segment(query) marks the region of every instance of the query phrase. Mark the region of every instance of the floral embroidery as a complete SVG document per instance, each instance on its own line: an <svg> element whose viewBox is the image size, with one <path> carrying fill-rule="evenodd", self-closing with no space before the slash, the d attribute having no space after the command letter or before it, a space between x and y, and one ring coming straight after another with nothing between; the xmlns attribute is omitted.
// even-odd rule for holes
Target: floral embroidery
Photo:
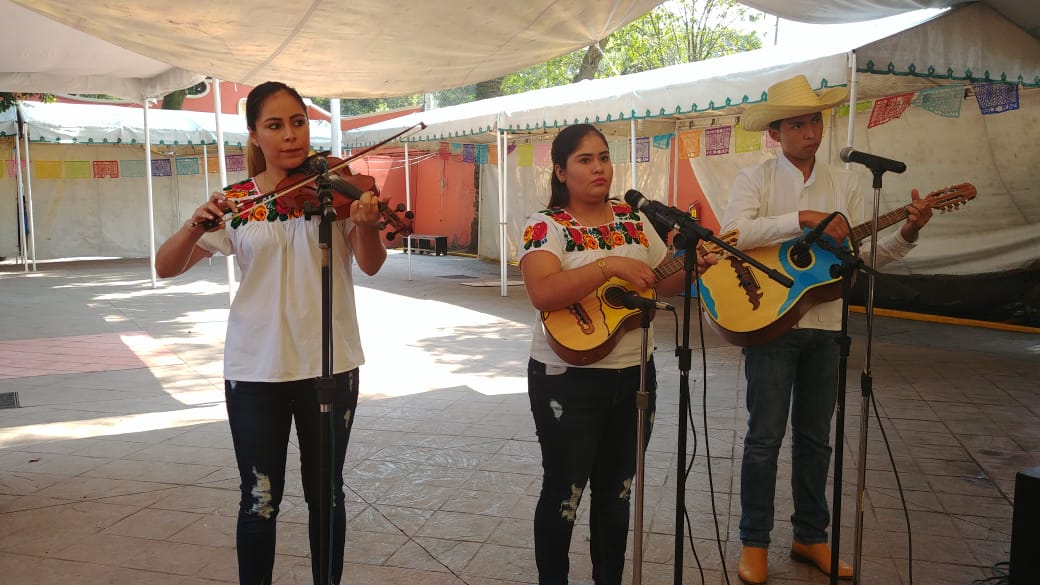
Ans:
<svg viewBox="0 0 1040 585"><path fill-rule="evenodd" d="M561 228L565 242L565 251L608 250L626 245L637 244L649 248L649 242L643 230L643 224L638 214L628 204L613 204L612 209L615 220L610 224L598 226L583 226L562 208L551 208L541 212ZM524 249L539 248L547 242L548 227L545 222L536 222L527 226L522 241Z"/></svg>
<svg viewBox="0 0 1040 585"><path fill-rule="evenodd" d="M232 219L229 226L234 229L242 226L251 221L285 221L303 216L303 210L290 208L280 199L271 200L261 205L256 203L261 199L261 191L252 178L224 188L228 199L247 199L240 206L241 215Z"/></svg>

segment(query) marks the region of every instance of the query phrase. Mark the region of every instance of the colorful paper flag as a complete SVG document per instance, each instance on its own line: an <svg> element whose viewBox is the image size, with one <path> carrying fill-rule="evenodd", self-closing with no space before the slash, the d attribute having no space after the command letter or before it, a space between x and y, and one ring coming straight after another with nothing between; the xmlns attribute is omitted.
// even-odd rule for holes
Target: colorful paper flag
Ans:
<svg viewBox="0 0 1040 585"><path fill-rule="evenodd" d="M678 136L680 149L680 157L684 159L696 158L700 156L701 150L701 140L702 130L691 130L680 132Z"/></svg>
<svg viewBox="0 0 1040 585"><path fill-rule="evenodd" d="M734 153L756 152L762 149L762 138L763 132L759 131L749 131L745 130L739 125L734 125Z"/></svg>
<svg viewBox="0 0 1040 585"><path fill-rule="evenodd" d="M708 128L705 132L705 150L706 156L714 156L726 154L730 153L730 139L732 135L733 126L722 126L718 127Z"/></svg>
<svg viewBox="0 0 1040 585"><path fill-rule="evenodd" d="M231 155L226 155L226 168L227 172L237 172L246 171L246 156L243 154L235 154Z"/></svg>
<svg viewBox="0 0 1040 585"><path fill-rule="evenodd" d="M627 164L630 158L629 153L630 143L626 140L616 140L612 141L608 141L608 145L611 161L616 164Z"/></svg>
<svg viewBox="0 0 1040 585"><path fill-rule="evenodd" d="M200 174L199 158L195 157L178 157L175 161L176 173L181 176L188 175L196 175Z"/></svg>
<svg viewBox="0 0 1040 585"><path fill-rule="evenodd" d="M62 178L62 165L61 161L37 160L32 162L33 171L31 175L35 178L44 179L58 179Z"/></svg>
<svg viewBox="0 0 1040 585"><path fill-rule="evenodd" d="M95 160L93 163L93 178L120 178L118 160Z"/></svg>
<svg viewBox="0 0 1040 585"><path fill-rule="evenodd" d="M910 103L912 105L946 118L959 118L964 94L964 87L956 84L925 89L918 92Z"/></svg>
<svg viewBox="0 0 1040 585"><path fill-rule="evenodd" d="M637 163L646 163L650 162L650 137L637 137L635 147L636 145L635 154Z"/></svg>
<svg viewBox="0 0 1040 585"><path fill-rule="evenodd" d="M1019 92L1017 84L999 83L973 83L972 85L980 110L983 115L995 114L1019 109Z"/></svg>
<svg viewBox="0 0 1040 585"><path fill-rule="evenodd" d="M481 144L476 146L476 164L489 164L489 155L490 145L485 144ZM497 164L497 159L493 164Z"/></svg>
<svg viewBox="0 0 1040 585"><path fill-rule="evenodd" d="M475 144L464 144L462 150L462 156L463 162L471 163L475 162Z"/></svg>
<svg viewBox="0 0 1040 585"><path fill-rule="evenodd" d="M533 145L529 144L522 144L517 146L517 163L518 167L529 167L533 165L534 150Z"/></svg>
<svg viewBox="0 0 1040 585"><path fill-rule="evenodd" d="M120 175L125 178L132 178L145 177L145 169L144 160L140 159L134 160L123 160L119 161L120 167Z"/></svg>
<svg viewBox="0 0 1040 585"><path fill-rule="evenodd" d="M548 143L539 143L534 145L534 160L536 166L543 167L551 166L551 145Z"/></svg>
<svg viewBox="0 0 1040 585"><path fill-rule="evenodd" d="M877 126L882 125L900 117L907 110L914 95L914 92L885 97L875 100L867 126L868 129Z"/></svg>
<svg viewBox="0 0 1040 585"><path fill-rule="evenodd" d="M161 158L151 160L152 176L155 177L167 177L172 176L172 166L171 159Z"/></svg>
<svg viewBox="0 0 1040 585"><path fill-rule="evenodd" d="M671 146L671 141L674 134L664 134L662 135L655 135L653 138L653 145L655 148L668 150Z"/></svg>

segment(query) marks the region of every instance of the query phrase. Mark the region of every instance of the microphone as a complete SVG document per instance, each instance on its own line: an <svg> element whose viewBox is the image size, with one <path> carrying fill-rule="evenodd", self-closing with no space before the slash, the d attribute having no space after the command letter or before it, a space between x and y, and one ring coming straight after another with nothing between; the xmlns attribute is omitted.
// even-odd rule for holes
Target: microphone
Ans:
<svg viewBox="0 0 1040 585"><path fill-rule="evenodd" d="M874 171L891 171L897 173L903 173L906 169L906 164L902 162L855 150L851 147L846 147L841 150L839 155L842 161L848 163L857 163L862 164Z"/></svg>
<svg viewBox="0 0 1040 585"><path fill-rule="evenodd" d="M328 172L328 162L326 157L321 155L316 155L309 158L306 162L307 170L313 174L322 175Z"/></svg>
<svg viewBox="0 0 1040 585"><path fill-rule="evenodd" d="M814 243L820 238L831 221L838 215L839 211L834 211L816 225L813 230L803 236L795 243L791 249L791 254L796 266L803 267L808 264L806 254L811 248ZM804 266L799 262L804 261Z"/></svg>
<svg viewBox="0 0 1040 585"><path fill-rule="evenodd" d="M651 310L661 310L674 311L675 307L666 302L641 296L633 291L629 291L620 298L621 302L624 307L628 309Z"/></svg>
<svg viewBox="0 0 1040 585"><path fill-rule="evenodd" d="M698 233L702 229L691 216L675 208L648 199L635 189L626 192L624 199L627 203L645 214L653 223L666 226L671 229L683 230L686 226Z"/></svg>

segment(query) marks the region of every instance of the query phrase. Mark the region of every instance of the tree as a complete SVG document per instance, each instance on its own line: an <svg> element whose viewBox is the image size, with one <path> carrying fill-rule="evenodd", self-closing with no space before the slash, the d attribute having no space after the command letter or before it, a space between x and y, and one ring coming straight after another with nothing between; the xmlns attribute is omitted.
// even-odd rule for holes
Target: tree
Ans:
<svg viewBox="0 0 1040 585"><path fill-rule="evenodd" d="M17 92L0 92L0 113L14 107L19 100L32 99L50 103L56 100L55 96L48 94L25 94Z"/></svg>
<svg viewBox="0 0 1040 585"><path fill-rule="evenodd" d="M703 60L762 47L761 39L753 32L738 29L742 23L752 24L765 16L761 13L750 9L735 0L669 0L635 21L596 43L578 51L508 76L504 84L509 94L601 77L631 73Z"/></svg>

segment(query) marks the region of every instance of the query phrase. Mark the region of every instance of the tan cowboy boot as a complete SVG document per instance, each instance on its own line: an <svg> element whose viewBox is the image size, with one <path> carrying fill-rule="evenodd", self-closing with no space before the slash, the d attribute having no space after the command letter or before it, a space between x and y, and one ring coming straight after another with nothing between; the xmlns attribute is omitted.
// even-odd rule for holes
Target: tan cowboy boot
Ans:
<svg viewBox="0 0 1040 585"><path fill-rule="evenodd" d="M830 576L831 561L831 548L825 543L820 543L808 545L793 541L790 554L791 558L797 561L814 565L822 572L826 575ZM853 576L853 568L844 562L839 560L838 571L838 579L851 579Z"/></svg>
<svg viewBox="0 0 1040 585"><path fill-rule="evenodd" d="M743 582L749 585L760 585L766 583L768 577L767 560L768 549L764 548L744 545L742 548L738 566L738 575Z"/></svg>

